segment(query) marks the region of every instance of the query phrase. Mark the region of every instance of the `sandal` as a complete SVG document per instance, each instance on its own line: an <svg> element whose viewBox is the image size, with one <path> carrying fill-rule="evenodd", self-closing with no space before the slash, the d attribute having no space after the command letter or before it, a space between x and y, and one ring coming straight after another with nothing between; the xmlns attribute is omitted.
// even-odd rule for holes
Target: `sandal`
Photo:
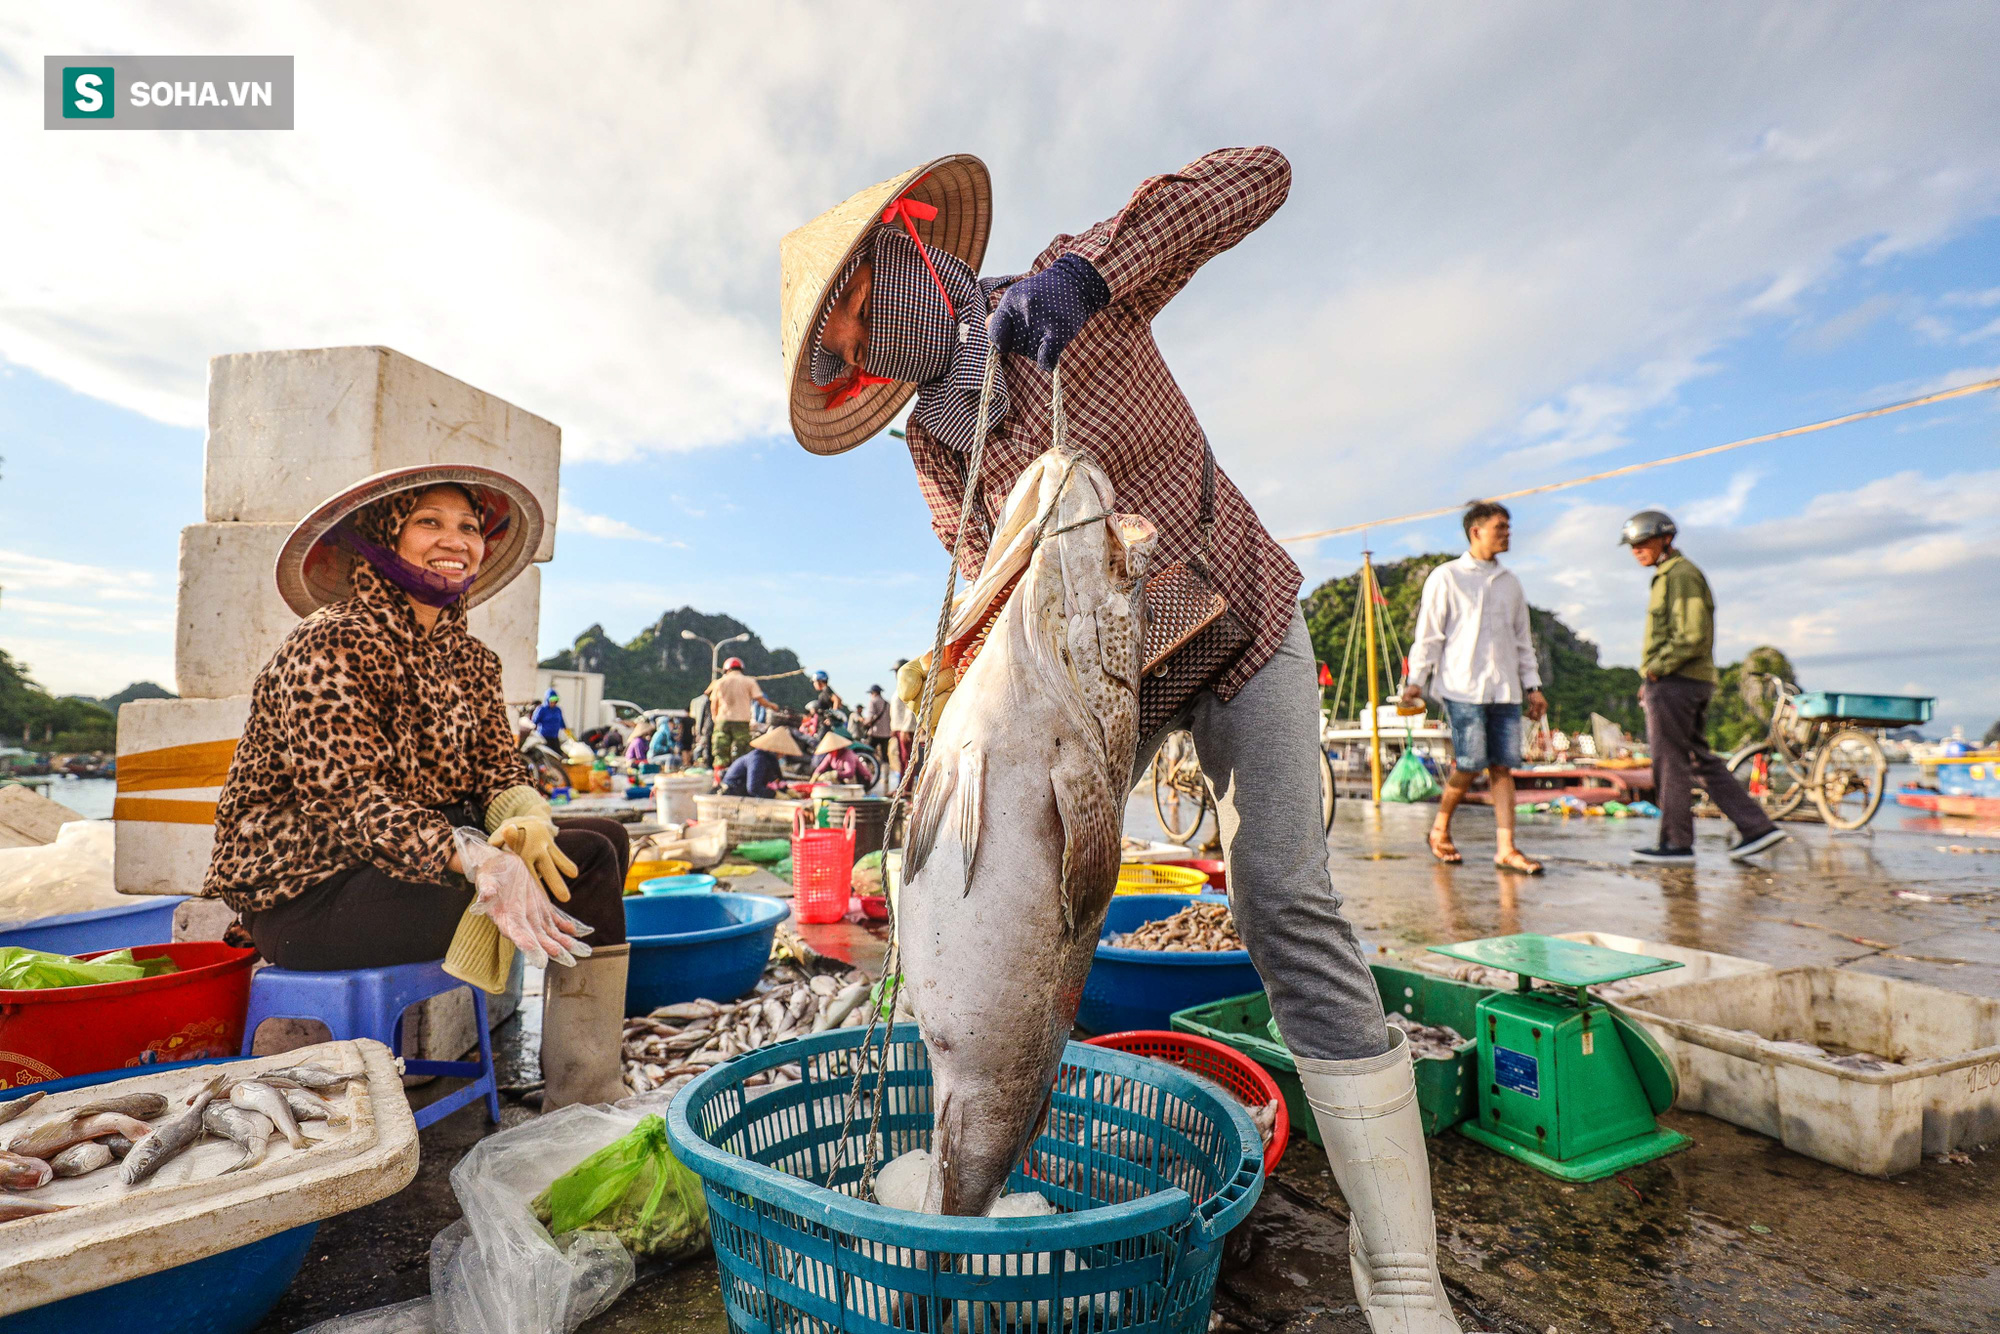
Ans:
<svg viewBox="0 0 2000 1334"><path fill-rule="evenodd" d="M1542 864L1528 857L1517 848L1506 854L1498 854L1493 858L1496 868L1529 875L1540 875L1544 869Z"/></svg>
<svg viewBox="0 0 2000 1334"><path fill-rule="evenodd" d="M1449 865L1461 864L1463 859L1448 834L1434 826L1428 836L1429 851L1438 862ZM1443 847L1440 848L1441 834Z"/></svg>

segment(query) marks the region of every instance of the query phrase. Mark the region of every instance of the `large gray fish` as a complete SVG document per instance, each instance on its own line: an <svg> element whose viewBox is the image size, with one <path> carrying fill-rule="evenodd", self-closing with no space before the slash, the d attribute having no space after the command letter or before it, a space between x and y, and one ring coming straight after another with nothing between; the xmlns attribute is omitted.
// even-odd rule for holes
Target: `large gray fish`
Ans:
<svg viewBox="0 0 2000 1334"><path fill-rule="evenodd" d="M325 1099L307 1089L287 1086L278 1089L296 1120L301 1123L315 1120L326 1121L330 1126L348 1125L347 1115L333 1108Z"/></svg>
<svg viewBox="0 0 2000 1334"><path fill-rule="evenodd" d="M33 1190L45 1185L56 1175L50 1163L39 1158L0 1151L0 1190L13 1191Z"/></svg>
<svg viewBox="0 0 2000 1334"><path fill-rule="evenodd" d="M229 1075L225 1069L216 1073L195 1088L189 1099L187 1108L160 1121L142 1138L137 1139L121 1165L121 1178L126 1185L136 1185L201 1137L203 1126L203 1113Z"/></svg>
<svg viewBox="0 0 2000 1334"><path fill-rule="evenodd" d="M1004 593L1010 562L1026 569L942 713L915 799L899 907L903 974L930 1056L935 1114L934 1161L924 1201L927 1212L978 1216L998 1197L1043 1116L1118 872L1124 800L1135 756L1142 631L1135 587L1153 545L1153 529L1144 520L1112 513L1113 489L1103 472L1089 462L1071 465L1051 451L1029 468L1015 487L984 570L954 614L954 634L978 622L977 596Z"/></svg>
<svg viewBox="0 0 2000 1334"><path fill-rule="evenodd" d="M256 1081L277 1087L291 1085L321 1093L340 1089L350 1082L364 1077L358 1074L341 1074L313 1064L302 1065L258 1073Z"/></svg>
<svg viewBox="0 0 2000 1334"><path fill-rule="evenodd" d="M236 1163L222 1171L223 1175L259 1165L265 1158L269 1139L275 1132L274 1122L262 1112L231 1104L211 1103L203 1112L203 1126L208 1132L236 1143L244 1151Z"/></svg>
<svg viewBox="0 0 2000 1334"><path fill-rule="evenodd" d="M144 1121L149 1121L165 1114L169 1105L169 1099L162 1094L146 1092L123 1094L92 1102L76 1109L70 1114L77 1116L105 1113L117 1114Z"/></svg>
<svg viewBox="0 0 2000 1334"><path fill-rule="evenodd" d="M62 1211L70 1206L50 1204L18 1196L0 1196L0 1223Z"/></svg>

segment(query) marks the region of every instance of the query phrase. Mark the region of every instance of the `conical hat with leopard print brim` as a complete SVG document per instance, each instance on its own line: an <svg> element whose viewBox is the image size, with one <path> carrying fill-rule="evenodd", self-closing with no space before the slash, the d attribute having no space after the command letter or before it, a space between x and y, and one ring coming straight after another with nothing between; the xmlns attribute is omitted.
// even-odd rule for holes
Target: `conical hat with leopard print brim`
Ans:
<svg viewBox="0 0 2000 1334"><path fill-rule="evenodd" d="M833 455L852 449L883 430L914 394L916 386L901 382L870 384L832 408L825 406L830 392L812 381L812 347L835 292L831 288L861 246L868 243L890 207L903 198L936 212L931 218L908 217L923 246L946 250L978 272L989 238L992 213L991 179L984 163L973 155L946 156L867 188L785 236L781 242L781 324L791 423L799 443L814 454Z"/></svg>
<svg viewBox="0 0 2000 1334"><path fill-rule="evenodd" d="M354 596L352 572L360 557L329 537L335 527L371 503L402 491L422 491L438 485L457 485L477 491L482 505L487 547L480 571L458 605L467 609L489 599L526 570L540 544L545 521L539 501L522 483L493 469L470 464L437 464L402 467L371 475L331 497L298 523L281 548L275 570L279 591L289 607L303 618L326 604Z"/></svg>

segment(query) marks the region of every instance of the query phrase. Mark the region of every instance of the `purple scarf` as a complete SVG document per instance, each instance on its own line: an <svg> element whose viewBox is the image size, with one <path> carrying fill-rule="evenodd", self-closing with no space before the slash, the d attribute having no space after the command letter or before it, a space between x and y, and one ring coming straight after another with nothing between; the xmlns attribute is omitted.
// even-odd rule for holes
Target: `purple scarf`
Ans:
<svg viewBox="0 0 2000 1334"><path fill-rule="evenodd" d="M454 580L412 564L392 551L364 538L343 521L328 534L337 544L364 560L392 585L420 603L441 608L455 605L469 592L477 576Z"/></svg>

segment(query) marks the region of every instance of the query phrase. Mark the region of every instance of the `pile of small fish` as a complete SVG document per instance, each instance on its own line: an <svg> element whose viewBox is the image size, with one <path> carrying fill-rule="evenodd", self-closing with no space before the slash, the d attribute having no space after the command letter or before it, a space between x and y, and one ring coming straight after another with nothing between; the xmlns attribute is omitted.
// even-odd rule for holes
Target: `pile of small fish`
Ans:
<svg viewBox="0 0 2000 1334"><path fill-rule="evenodd" d="M807 1034L866 1024L871 980L859 970L817 971L825 964L773 960L753 994L733 1002L697 1000L659 1007L646 1016L625 1019L623 1043L624 1080L634 1094L645 1093L679 1084L739 1054ZM800 1080L799 1067L794 1063L748 1077L746 1087L782 1087Z"/></svg>
<svg viewBox="0 0 2000 1334"><path fill-rule="evenodd" d="M1196 902L1169 917L1147 923L1132 931L1111 936L1105 943L1117 948L1174 952L1213 952L1245 949L1227 905Z"/></svg>
<svg viewBox="0 0 2000 1334"><path fill-rule="evenodd" d="M1407 1034L1409 1048L1413 1059L1454 1059L1468 1040L1447 1025L1428 1025L1418 1022L1399 1012L1392 1011L1385 1016L1389 1024L1402 1030Z"/></svg>
<svg viewBox="0 0 2000 1334"><path fill-rule="evenodd" d="M119 1162L122 1183L135 1186L207 1134L236 1143L243 1153L223 1174L255 1166L264 1159L269 1138L281 1133L294 1150L311 1144L298 1123L315 1119L342 1126L348 1121L321 1096L357 1079L308 1064L259 1073L254 1079L235 1079L226 1067L207 1075L177 1103L164 1095L148 1092L110 1096L79 1106L13 1137L0 1154L0 1222L54 1212L67 1207L23 1198L14 1193L37 1190L57 1178L81 1177ZM21 1117L43 1100L44 1093L31 1093L0 1106L0 1125Z"/></svg>

